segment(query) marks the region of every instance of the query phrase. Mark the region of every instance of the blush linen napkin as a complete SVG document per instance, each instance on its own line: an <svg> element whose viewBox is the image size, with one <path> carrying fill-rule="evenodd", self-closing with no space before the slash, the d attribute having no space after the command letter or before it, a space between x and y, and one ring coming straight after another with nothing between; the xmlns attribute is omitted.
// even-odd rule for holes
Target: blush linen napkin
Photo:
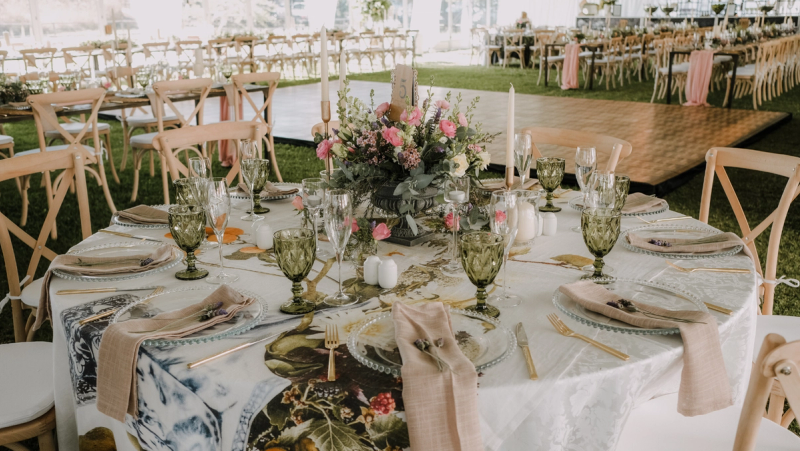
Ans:
<svg viewBox="0 0 800 451"><path fill-rule="evenodd" d="M740 245L744 246L743 249L747 249L742 240L735 233L727 232L715 236L719 240L714 242L700 243L691 243L697 239L690 239L672 238L665 240L660 240L670 244L670 246L660 246L649 242L650 238L645 238L640 236L635 233L629 233L625 236L630 244L641 249L661 253L680 253L693 254L708 253L726 250L734 247Z"/></svg>
<svg viewBox="0 0 800 451"><path fill-rule="evenodd" d="M169 245L159 246L154 252L118 257L90 257L75 255L58 255L52 262L43 278L38 311L33 328L38 329L44 321L51 317L51 311L49 289L53 271L57 269L72 274L80 276L106 276L120 274L130 274L153 270L172 261L174 248ZM41 313L46 311L46 315Z"/></svg>
<svg viewBox="0 0 800 451"><path fill-rule="evenodd" d="M118 217L139 224L168 224L168 212L145 205L141 205L124 210L123 210L117 212Z"/></svg>
<svg viewBox="0 0 800 451"><path fill-rule="evenodd" d="M684 345L683 367L678 395L678 412L685 416L694 416L706 414L730 406L733 402L731 390L722 353L717 323L714 317L708 313L697 311L672 311L649 305L633 302L638 308L655 314L696 321L695 323L688 323L650 318L641 313L629 313L608 304L610 302L617 302L622 298L601 286L590 281L581 281L560 286L560 291L587 309L628 324L644 328L679 328Z"/></svg>
<svg viewBox="0 0 800 451"><path fill-rule="evenodd" d="M575 89L579 88L578 74L580 69L579 64L579 59L580 45L576 43L570 43L565 46L565 59L563 64L562 83L561 88L562 90Z"/></svg>
<svg viewBox="0 0 800 451"><path fill-rule="evenodd" d="M136 380L136 369L140 345L147 339L175 339L187 336L215 325L230 320L236 313L254 302L253 298L246 297L227 285L222 285L201 302L179 310L163 313L151 318L131 320L110 325L103 334L100 345L98 361L97 394L97 407L99 411L113 418L124 422L126 413L136 417L138 413L138 396ZM202 321L201 316L207 306L213 306L220 302L218 309L221 314Z"/></svg>
<svg viewBox="0 0 800 451"><path fill-rule="evenodd" d="M480 451L484 449L481 437L478 411L477 376L474 365L461 351L456 342L450 320L449 309L441 303L433 303L411 306L395 302L392 311L395 328L395 337L402 359L403 397L411 447L416 451ZM432 343L441 337L445 344L434 351L452 370L446 368L440 372L434 359L417 348L414 343L419 338L427 339Z"/></svg>
<svg viewBox="0 0 800 451"><path fill-rule="evenodd" d="M261 193L261 197L271 197L288 195L296 193L300 190L295 188L284 190L276 186L268 181ZM238 190L246 195L250 196L250 190L244 182L240 182L237 186Z"/></svg>
<svg viewBox="0 0 800 451"><path fill-rule="evenodd" d="M690 66L688 72L685 90L687 101L683 106L710 106L707 102L707 97L711 80L715 53L713 50L696 50L691 52L690 59Z"/></svg>
<svg viewBox="0 0 800 451"><path fill-rule="evenodd" d="M627 196L625 203L622 209L622 213L626 214L647 212L657 206L663 204L665 201L659 198L646 195L642 193L632 193Z"/></svg>

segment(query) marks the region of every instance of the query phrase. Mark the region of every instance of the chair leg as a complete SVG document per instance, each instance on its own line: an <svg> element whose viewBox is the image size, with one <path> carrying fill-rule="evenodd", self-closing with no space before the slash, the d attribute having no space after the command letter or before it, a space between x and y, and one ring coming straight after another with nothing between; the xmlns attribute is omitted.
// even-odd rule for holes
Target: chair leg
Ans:
<svg viewBox="0 0 800 451"><path fill-rule="evenodd" d="M43 179L45 187L48 209L49 210L51 206L53 198L53 193L52 182L51 178L50 171L45 171ZM57 234L56 225L54 222L51 232L51 239L57 239Z"/></svg>
<svg viewBox="0 0 800 451"><path fill-rule="evenodd" d="M106 176L105 172L105 168L101 156L98 156L97 165L97 172L99 173L100 181L100 185L102 186L105 198L110 209L112 214L116 213L116 208L112 198L110 194L109 185Z"/></svg>
<svg viewBox="0 0 800 451"><path fill-rule="evenodd" d="M269 135L265 136L264 140L267 146L268 151L272 162L272 166L275 173L276 177L279 182L283 182L283 181L278 165L277 158L275 152L274 139L271 133Z"/></svg>
<svg viewBox="0 0 800 451"><path fill-rule="evenodd" d="M127 120L123 120L121 125L123 130L123 154L121 163L120 168L120 172L124 171L127 165L128 153L130 145L132 130L128 128Z"/></svg>
<svg viewBox="0 0 800 451"><path fill-rule="evenodd" d="M139 150L134 149L132 152L133 156L133 163L134 175L132 193L131 202L135 202L137 197L139 184L139 178L142 160L144 152Z"/></svg>
<svg viewBox="0 0 800 451"><path fill-rule="evenodd" d="M164 205L170 205L169 192L169 176L165 159L159 151L159 161L161 165L162 185L163 192L164 196Z"/></svg>
<svg viewBox="0 0 800 451"><path fill-rule="evenodd" d="M55 451L55 446L53 438L53 432L54 431L50 430L43 433L36 438L38 442L40 451Z"/></svg>
<svg viewBox="0 0 800 451"><path fill-rule="evenodd" d="M110 132L103 134L102 138L105 142L106 149L110 166L111 168L112 175L116 183L120 185L120 181L117 172L115 168L115 163L111 146L110 139Z"/></svg>
<svg viewBox="0 0 800 451"><path fill-rule="evenodd" d="M729 97L730 90L731 78L729 78L728 77L726 86L725 97L723 103L723 107L725 107L728 105Z"/></svg>

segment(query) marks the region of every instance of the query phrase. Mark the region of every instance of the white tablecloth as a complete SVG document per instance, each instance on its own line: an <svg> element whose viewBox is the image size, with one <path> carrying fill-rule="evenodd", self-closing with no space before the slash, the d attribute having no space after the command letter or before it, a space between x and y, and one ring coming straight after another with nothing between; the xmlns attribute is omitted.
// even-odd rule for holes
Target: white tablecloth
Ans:
<svg viewBox="0 0 800 451"><path fill-rule="evenodd" d="M603 331L579 324L559 312L551 301L553 293L560 285L577 280L583 272L539 263L561 254L589 255L580 234L568 230L579 221L579 213L563 203L556 236L539 237L531 249L508 264L510 285L525 298L519 307L502 309L501 322L511 329L519 321L523 322L530 338L532 354L540 377L538 381L529 381L524 356L517 349L509 359L488 371L478 380L483 442L488 450L612 450L632 408L655 396L677 391L682 365L682 343L679 336L634 336ZM65 332L65 324L104 305L81 306L109 295L57 296L56 291L97 285L54 278L51 289L54 320L55 378L59 446L62 451L77 450L80 435L83 449L110 440L108 430L113 431L117 449L134 449L134 435L145 449L247 450L251 422L269 400L281 394L291 383L271 373L264 363L264 347L259 345L190 371L185 364L250 340L285 330L298 322L279 312L277 307L289 297L290 283L274 264L234 251L250 245L239 242L225 246L226 262L241 279L232 285L264 295L269 301L269 315L262 325L243 335L207 344L167 348L144 347L138 364L140 417L122 424L100 414L95 408L92 382L91 353L96 354L100 336L87 340L73 337L73 328ZM618 244L606 259L616 276L658 281L689 291L705 300L735 310L731 317L716 313L728 375L737 401L744 396L752 357L757 297L755 275L711 273L682 274L667 268L664 259L631 252ZM445 276L433 264L420 271L407 269L448 255L446 249L434 244L408 248L380 242L378 253L395 259L406 282L419 282L419 288L407 292L405 298L434 297L457 306L475 295L465 275ZM626 363L579 340L558 335L545 318L548 313L558 313L572 329L631 355ZM274 229L299 226L300 219L287 200L269 204L268 220ZM319 313L319 321L334 321L346 331L381 301L375 298L352 309L340 310L327 319ZM176 280L173 271L112 284L121 287L161 285L171 288L206 284ZM693 261L694 266L753 268L752 262L742 254L732 257ZM318 283L317 291L331 294L335 289L336 266ZM91 237L77 248L120 240L102 233ZM163 238L167 230L134 230L117 226L110 229ZM202 261L218 263L217 250L212 248L199 256ZM249 224L238 220L242 209L234 210L232 225L249 231ZM636 218L624 218L623 229L643 225ZM353 277L354 267L344 264L344 279ZM309 277L313 278L324 264L319 261ZM654 217L676 216L672 211ZM697 225L696 220L679 223Z"/></svg>

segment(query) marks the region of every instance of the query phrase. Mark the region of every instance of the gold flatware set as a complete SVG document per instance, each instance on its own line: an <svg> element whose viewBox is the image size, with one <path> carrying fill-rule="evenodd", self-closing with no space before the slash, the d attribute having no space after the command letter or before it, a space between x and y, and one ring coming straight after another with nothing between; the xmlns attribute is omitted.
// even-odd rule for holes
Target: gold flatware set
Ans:
<svg viewBox="0 0 800 451"><path fill-rule="evenodd" d="M122 308L114 308L83 319L79 321L79 325L84 325L91 322L108 317L118 312ZM150 294L150 298L142 303L143 304L149 303L156 296L164 291L164 287L159 286Z"/></svg>

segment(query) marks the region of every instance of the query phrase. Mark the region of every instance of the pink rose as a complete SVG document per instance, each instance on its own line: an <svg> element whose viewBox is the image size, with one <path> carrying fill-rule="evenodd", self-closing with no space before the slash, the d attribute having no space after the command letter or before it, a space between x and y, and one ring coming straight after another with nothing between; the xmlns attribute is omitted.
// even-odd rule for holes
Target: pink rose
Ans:
<svg viewBox="0 0 800 451"><path fill-rule="evenodd" d="M382 135L385 140L395 147L402 146L403 142L402 138L398 135L400 130L395 127L391 127L383 130Z"/></svg>
<svg viewBox="0 0 800 451"><path fill-rule="evenodd" d="M464 127L468 127L468 123L466 118L464 114L462 113L458 113L458 120L460 125Z"/></svg>
<svg viewBox="0 0 800 451"><path fill-rule="evenodd" d="M109 89L111 87L111 83L109 82L107 82L103 84L103 86L105 89Z"/></svg>
<svg viewBox="0 0 800 451"><path fill-rule="evenodd" d="M373 230L372 233L373 238L378 241L383 240L391 236L391 232L385 223L378 224Z"/></svg>
<svg viewBox="0 0 800 451"><path fill-rule="evenodd" d="M450 108L450 104L445 100L437 100L435 103L435 105L443 110L447 110Z"/></svg>
<svg viewBox="0 0 800 451"><path fill-rule="evenodd" d="M352 233L355 233L359 231L360 229L357 223L357 221L358 220L354 219L352 221Z"/></svg>
<svg viewBox="0 0 800 451"><path fill-rule="evenodd" d="M326 140L321 141L317 147L316 152L319 159L327 159L334 144L332 141L326 139Z"/></svg>
<svg viewBox="0 0 800 451"><path fill-rule="evenodd" d="M377 118L379 118L383 117L390 108L390 104L388 102L384 102L377 107L375 111Z"/></svg>
<svg viewBox="0 0 800 451"><path fill-rule="evenodd" d="M295 208L296 209L300 211L304 210L303 200L301 196L297 196L292 200L292 204Z"/></svg>
<svg viewBox="0 0 800 451"><path fill-rule="evenodd" d="M456 126L453 122L446 120L442 120L440 123L440 128L446 137L450 138L454 138L456 134Z"/></svg>
<svg viewBox="0 0 800 451"><path fill-rule="evenodd" d="M454 217L453 212L451 212L446 215L444 219L444 222L446 229L453 231L454 221ZM456 232L460 230L460 224L455 224L456 228Z"/></svg>
<svg viewBox="0 0 800 451"><path fill-rule="evenodd" d="M412 126L419 126L421 123L422 114L421 110L417 107L409 114L406 110L401 113L400 120Z"/></svg>
<svg viewBox="0 0 800 451"><path fill-rule="evenodd" d="M355 152L355 149L351 147L349 147L347 148L348 152L353 153Z"/></svg>
<svg viewBox="0 0 800 451"><path fill-rule="evenodd" d="M503 211L499 210L495 210L495 222L499 224L504 223L506 220L506 215Z"/></svg>

